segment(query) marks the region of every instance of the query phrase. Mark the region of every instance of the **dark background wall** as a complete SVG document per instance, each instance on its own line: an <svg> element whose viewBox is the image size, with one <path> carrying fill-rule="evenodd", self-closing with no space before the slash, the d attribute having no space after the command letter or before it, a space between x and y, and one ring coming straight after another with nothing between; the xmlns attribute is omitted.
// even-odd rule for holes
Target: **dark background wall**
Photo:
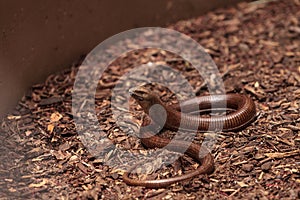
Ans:
<svg viewBox="0 0 300 200"><path fill-rule="evenodd" d="M151 1L141 0L126 0L114 1L92 0L87 1L77 0L66 0L62 1L58 0L32 0L24 1L14 0L8 1L4 0L0 0L0 102L0 117L15 106L18 100L32 84L42 81L46 76L67 66L82 55L88 52L99 43L110 36L125 30L138 27L149 26L165 26L178 20L198 16L209 10L219 7L228 6L241 0L213 0L209 1L205 0L155 0Z"/></svg>

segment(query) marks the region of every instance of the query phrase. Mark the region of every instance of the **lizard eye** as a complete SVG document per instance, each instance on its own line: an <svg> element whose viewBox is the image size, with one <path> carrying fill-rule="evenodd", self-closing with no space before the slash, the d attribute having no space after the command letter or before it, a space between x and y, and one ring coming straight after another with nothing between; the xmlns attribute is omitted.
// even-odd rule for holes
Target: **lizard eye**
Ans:
<svg viewBox="0 0 300 200"><path fill-rule="evenodd" d="M130 92L130 95L134 98L140 101L144 101L144 98L140 95L134 92Z"/></svg>
<svg viewBox="0 0 300 200"><path fill-rule="evenodd" d="M144 98L140 96L137 96L137 99L140 101L144 101Z"/></svg>

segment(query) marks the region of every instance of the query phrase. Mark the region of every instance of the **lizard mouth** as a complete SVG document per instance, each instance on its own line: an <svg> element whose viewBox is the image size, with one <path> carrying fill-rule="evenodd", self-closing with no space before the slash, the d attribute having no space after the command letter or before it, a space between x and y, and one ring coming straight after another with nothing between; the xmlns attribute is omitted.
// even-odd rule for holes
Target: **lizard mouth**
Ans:
<svg viewBox="0 0 300 200"><path fill-rule="evenodd" d="M141 101L148 100L151 95L149 94L151 94L151 90L148 89L143 87L144 86L140 86L138 87L132 88L129 90L129 94L134 98L137 100Z"/></svg>
<svg viewBox="0 0 300 200"><path fill-rule="evenodd" d="M144 99L142 96L144 92L143 92L139 90L138 90L133 89L129 90L130 97L131 96L135 99L141 101L145 100Z"/></svg>

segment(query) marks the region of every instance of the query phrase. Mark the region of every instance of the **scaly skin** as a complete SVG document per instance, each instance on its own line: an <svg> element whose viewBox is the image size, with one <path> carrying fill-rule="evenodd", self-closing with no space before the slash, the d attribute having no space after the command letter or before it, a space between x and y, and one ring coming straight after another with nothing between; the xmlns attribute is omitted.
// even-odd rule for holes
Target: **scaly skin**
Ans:
<svg viewBox="0 0 300 200"><path fill-rule="evenodd" d="M256 114L256 110L254 102L248 97L243 95L235 94L218 95L197 97L185 101L180 104L181 107L177 106L168 106L162 102L156 94L149 90L143 87L131 92L131 94L147 114L151 113L152 119L152 124L159 123L163 120L161 116L166 116L164 127L169 129L176 130L179 128L185 130L212 131L216 130L229 131L233 131L238 130L244 127L254 119ZM149 148L161 148L165 147L169 150L179 152L186 150L185 153L201 164L197 169L189 173L183 175L165 179L153 180L137 180L129 178L129 174L132 169L127 172L123 175L123 181L129 185L142 186L149 188L157 188L166 187L174 183L189 179L200 174L208 174L213 172L214 168L214 164L213 157L208 150L202 147L207 154L202 158L199 158L200 146L190 142L174 140L170 143L170 139L163 138L156 136L149 130L144 130L141 134L141 141L143 145ZM225 109L236 110L225 116L205 117L189 114L189 112L212 109L212 108L217 109ZM156 104L160 105L164 109L155 109L150 112L150 108ZM145 120L142 126L146 125Z"/></svg>

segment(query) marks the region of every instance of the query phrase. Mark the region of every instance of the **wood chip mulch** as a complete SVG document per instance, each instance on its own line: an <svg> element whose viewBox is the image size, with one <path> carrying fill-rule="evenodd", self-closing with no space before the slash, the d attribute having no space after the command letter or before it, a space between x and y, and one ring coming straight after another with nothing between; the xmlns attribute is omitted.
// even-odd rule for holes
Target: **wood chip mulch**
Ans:
<svg viewBox="0 0 300 200"><path fill-rule="evenodd" d="M197 18L178 22L168 27L188 35L200 43L212 57L221 72L226 92L245 93L255 101L259 113L256 121L243 130L236 132L220 133L213 151L216 167L214 174L201 176L161 189L149 189L127 186L122 180L122 170L117 170L104 164L103 159L93 157L82 143L76 131L72 113L72 88L79 64L73 64L69 69L49 76L44 83L34 85L19 102L14 112L7 115L1 122L0 146L1 150L0 177L0 199L222 199L226 198L237 199L300 199L300 46L300 0L282 0L281 1L242 3L234 7L215 10ZM130 53L115 60L102 76L95 98L101 129L105 131L107 137L130 152L143 151L147 152L136 137L127 135L111 120L110 100L111 90L120 76L135 66L151 62L169 65L183 73L200 96L207 92L207 88L190 64L168 52L155 49L148 49ZM166 166L153 174L154 179L158 174L170 176L192 168L196 164L186 156L170 166ZM135 102L131 100L131 107L136 114L136 121L140 122L142 112ZM163 88L157 87L163 101L167 101L172 95Z"/></svg>

